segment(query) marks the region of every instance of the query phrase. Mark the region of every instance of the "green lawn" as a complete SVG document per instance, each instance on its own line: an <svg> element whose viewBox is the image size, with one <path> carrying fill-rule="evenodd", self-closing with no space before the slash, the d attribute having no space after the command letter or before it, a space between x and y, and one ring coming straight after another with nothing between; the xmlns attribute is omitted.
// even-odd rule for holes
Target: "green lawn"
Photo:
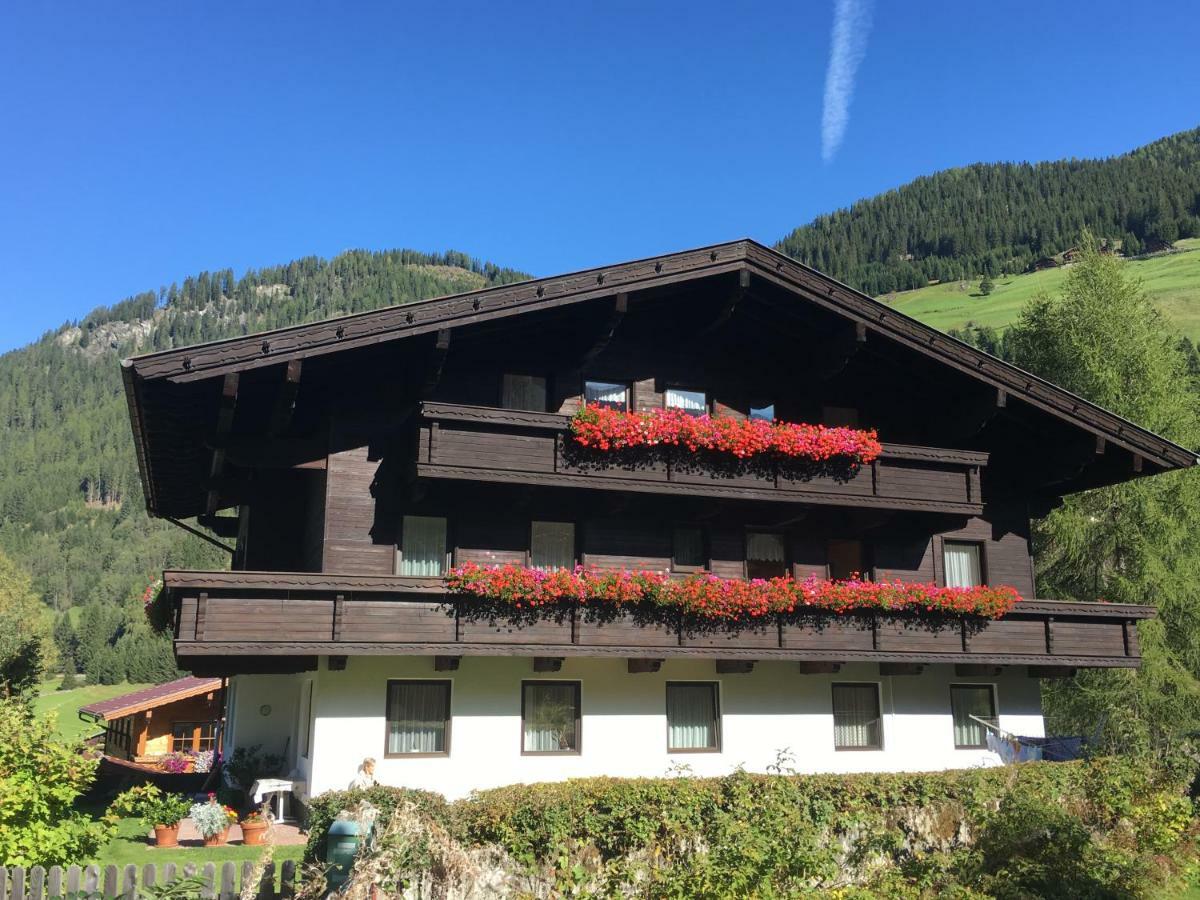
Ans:
<svg viewBox="0 0 1200 900"><path fill-rule="evenodd" d="M139 821L127 817L119 822L117 836L97 852L94 858L85 862L89 864L125 866L131 863L141 866L147 863L162 864L173 863L179 866L190 864L201 866L210 862L220 865L228 860L237 863L258 860L264 847L247 847L240 844L229 844L218 847L183 847L176 849L157 849L145 834ZM304 848L303 844L274 847L273 859L277 867L286 860L300 861Z"/></svg>
<svg viewBox="0 0 1200 900"><path fill-rule="evenodd" d="M978 281L945 283L881 298L898 310L944 331L972 321L1002 329L1013 323L1028 300L1040 293L1054 294L1061 286L1067 270L1059 268L1039 272L996 279L994 292L986 298L978 294ZM1176 247L1186 252L1127 262L1129 272L1143 280L1145 290L1155 304L1181 331L1195 341L1200 339L1200 238L1179 241Z"/></svg>
<svg viewBox="0 0 1200 900"><path fill-rule="evenodd" d="M86 704L111 698L143 688L147 685L125 683L117 685L90 685L65 691L56 690L60 679L53 679L42 684L33 707L40 718L53 714L57 715L57 727L61 735L70 740L84 739L100 730L95 725L81 721L77 714L78 708Z"/></svg>

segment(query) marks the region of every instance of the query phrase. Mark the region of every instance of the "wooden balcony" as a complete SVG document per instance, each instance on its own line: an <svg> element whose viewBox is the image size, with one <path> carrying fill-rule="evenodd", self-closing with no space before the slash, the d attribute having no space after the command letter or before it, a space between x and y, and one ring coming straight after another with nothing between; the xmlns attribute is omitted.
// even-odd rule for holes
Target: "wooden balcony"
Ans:
<svg viewBox="0 0 1200 900"><path fill-rule="evenodd" d="M470 615L471 600L448 597L441 578L262 572L166 572L163 580L176 609L175 648L181 667L218 675L261 670L273 664L286 666L287 657L376 655L678 658L683 657L746 661L780 659L830 666L859 660L891 664L944 664L1033 667L1033 673L1088 667L1135 667L1141 662L1135 622L1155 615L1149 606L1024 600L1006 617L993 621L862 613L850 615L817 614L768 620L745 627L712 631L682 621L670 624L640 622L628 615L602 622L575 608L522 625Z"/></svg>
<svg viewBox="0 0 1200 900"><path fill-rule="evenodd" d="M765 472L735 473L705 469L702 465L655 462L634 465L588 461L568 452L569 416L497 408L426 402L421 407L416 473L419 478L463 480L768 501L927 511L971 516L982 513L980 474L989 454L970 451L885 444L882 456L847 479L825 474L799 478L777 467Z"/></svg>

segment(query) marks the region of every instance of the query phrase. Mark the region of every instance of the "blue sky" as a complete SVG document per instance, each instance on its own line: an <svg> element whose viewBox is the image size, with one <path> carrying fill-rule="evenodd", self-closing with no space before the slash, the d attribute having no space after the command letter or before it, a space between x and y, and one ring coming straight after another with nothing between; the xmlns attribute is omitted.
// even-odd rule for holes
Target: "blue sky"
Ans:
<svg viewBox="0 0 1200 900"><path fill-rule="evenodd" d="M780 3L437 4L28 2L0 8L0 309L0 351L20 345L88 310L206 269L255 267L352 248L456 249L540 275L744 236L770 243L817 215L941 168L978 161L1104 156L1200 123L1200 22L1191 3L1155 3L1152 12L1126 2L981 4L850 0ZM844 12L837 94L849 102L840 143L821 138L836 5Z"/></svg>

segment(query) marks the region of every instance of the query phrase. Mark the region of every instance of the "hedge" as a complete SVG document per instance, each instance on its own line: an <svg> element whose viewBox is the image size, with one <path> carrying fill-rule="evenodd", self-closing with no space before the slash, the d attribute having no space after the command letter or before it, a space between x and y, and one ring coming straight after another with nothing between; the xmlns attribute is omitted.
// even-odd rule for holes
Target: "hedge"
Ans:
<svg viewBox="0 0 1200 900"><path fill-rule="evenodd" d="M317 797L308 853L318 856L335 810L364 796L387 812L404 807L408 818L421 817L455 842L457 851L502 858L507 869L552 894L670 897L795 896L834 890L841 896L920 896L936 892L958 897L1133 897L1167 876L1172 866L1192 860L1193 806L1180 781L1137 759L1103 758L1067 764L1045 763L921 774L821 775L753 775L741 772L722 778L588 779L491 789L450 804L429 793L384 788ZM429 872L398 872L403 860L430 859L430 847L414 849L411 829L402 849L382 841L374 865L405 881L430 880Z"/></svg>

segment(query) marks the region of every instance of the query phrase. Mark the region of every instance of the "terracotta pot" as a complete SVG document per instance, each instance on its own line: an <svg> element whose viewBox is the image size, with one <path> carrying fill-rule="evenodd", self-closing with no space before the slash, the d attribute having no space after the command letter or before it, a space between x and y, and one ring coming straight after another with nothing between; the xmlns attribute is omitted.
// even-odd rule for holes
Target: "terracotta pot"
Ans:
<svg viewBox="0 0 1200 900"><path fill-rule="evenodd" d="M267 822L263 821L241 822L241 828L244 845L255 846L263 844L265 840L266 833L269 827Z"/></svg>
<svg viewBox="0 0 1200 900"><path fill-rule="evenodd" d="M226 845L228 835L228 827L217 834L204 837L204 846L209 847Z"/></svg>
<svg viewBox="0 0 1200 900"><path fill-rule="evenodd" d="M173 825L155 825L154 830L156 846L160 848L173 848L178 847L179 822Z"/></svg>

